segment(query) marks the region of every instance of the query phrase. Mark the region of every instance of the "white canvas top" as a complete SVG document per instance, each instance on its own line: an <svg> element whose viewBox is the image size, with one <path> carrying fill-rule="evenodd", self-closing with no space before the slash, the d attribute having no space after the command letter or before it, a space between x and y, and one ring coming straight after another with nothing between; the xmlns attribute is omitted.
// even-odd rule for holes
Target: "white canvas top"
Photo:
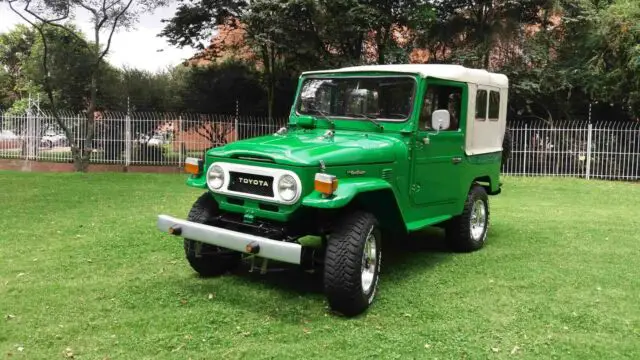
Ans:
<svg viewBox="0 0 640 360"><path fill-rule="evenodd" d="M507 88L509 84L507 76L502 74L494 73L479 69L473 69L458 65L436 64L398 64L396 65L371 65L348 67L328 70L304 72L302 75L318 74L328 73L365 72L385 72L408 73L418 74L424 77L430 77L448 80L465 82L493 86L501 88Z"/></svg>

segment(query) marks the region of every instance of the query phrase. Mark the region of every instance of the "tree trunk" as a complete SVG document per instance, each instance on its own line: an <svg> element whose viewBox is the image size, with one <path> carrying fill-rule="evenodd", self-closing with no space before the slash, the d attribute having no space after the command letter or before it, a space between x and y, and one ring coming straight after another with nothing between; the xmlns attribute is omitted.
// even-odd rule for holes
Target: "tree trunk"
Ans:
<svg viewBox="0 0 640 360"><path fill-rule="evenodd" d="M486 47L484 56L484 69L489 70L490 63L491 51L490 46L487 44L485 44Z"/></svg>
<svg viewBox="0 0 640 360"><path fill-rule="evenodd" d="M99 27L94 28L95 34L95 51L94 55L96 60L91 76L90 94L88 107L86 115L86 121L83 135L78 146L75 150L72 147L72 152L74 163L74 170L80 172L87 172L89 167L93 148L94 129L95 121L95 116L97 97L97 79L101 61L100 50L100 46Z"/></svg>
<svg viewBox="0 0 640 360"><path fill-rule="evenodd" d="M262 55L264 63L264 72L265 82L267 94L267 107L269 121L272 118L273 114L275 90L275 79L274 75L275 51L273 45L264 45L262 48Z"/></svg>
<svg viewBox="0 0 640 360"><path fill-rule="evenodd" d="M275 85L276 81L275 76L275 61L276 63L275 46L273 45L271 46L270 57L271 55L270 64L271 67L270 72L270 87L269 91L270 95L268 101L269 101L268 110L268 118L270 122L272 118L275 102Z"/></svg>
<svg viewBox="0 0 640 360"><path fill-rule="evenodd" d="M376 33L375 40L376 38L378 56L377 63L380 64L384 64L385 60L385 50L386 52L385 46L384 39L383 41L384 36L382 33L382 28L380 28Z"/></svg>
<svg viewBox="0 0 640 360"><path fill-rule="evenodd" d="M78 171L86 172L88 169L93 148L94 131L95 123L95 116L97 97L97 76L100 64L99 61L96 65L91 77L91 84L89 106L88 106L86 123L85 138L84 146L82 148L81 156L82 166Z"/></svg>
<svg viewBox="0 0 640 360"><path fill-rule="evenodd" d="M386 59L385 57L387 48L391 35L391 24L385 26L380 28L377 32L376 37L377 46L378 50L378 64L385 64Z"/></svg>

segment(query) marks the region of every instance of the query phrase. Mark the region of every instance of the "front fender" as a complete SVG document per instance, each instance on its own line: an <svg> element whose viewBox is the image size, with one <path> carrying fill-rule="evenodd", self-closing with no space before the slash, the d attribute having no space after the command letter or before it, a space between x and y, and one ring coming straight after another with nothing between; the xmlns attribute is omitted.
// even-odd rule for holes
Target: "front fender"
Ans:
<svg viewBox="0 0 640 360"><path fill-rule="evenodd" d="M188 177L186 182L187 186L196 188L207 189L206 175L202 173L199 177L197 176L192 175Z"/></svg>
<svg viewBox="0 0 640 360"><path fill-rule="evenodd" d="M391 185L387 182L381 179L375 178L355 178L351 179L340 179L337 189L333 196L325 198L321 193L314 191L302 199L302 206L324 209L332 209L341 208L349 204L357 194L366 192L387 189L391 189Z"/></svg>

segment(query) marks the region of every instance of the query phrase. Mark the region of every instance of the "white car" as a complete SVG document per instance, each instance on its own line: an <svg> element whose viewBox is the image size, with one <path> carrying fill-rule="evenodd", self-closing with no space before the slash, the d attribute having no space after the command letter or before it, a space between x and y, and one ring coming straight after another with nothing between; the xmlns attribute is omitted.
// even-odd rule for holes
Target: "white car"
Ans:
<svg viewBox="0 0 640 360"><path fill-rule="evenodd" d="M18 140L19 138L13 131L9 130L0 130L0 141L5 141Z"/></svg>
<svg viewBox="0 0 640 360"><path fill-rule="evenodd" d="M67 143L67 138L65 134L61 133L57 133L53 131L49 130L46 131L41 140L41 143L43 147L51 148L57 146L65 146Z"/></svg>

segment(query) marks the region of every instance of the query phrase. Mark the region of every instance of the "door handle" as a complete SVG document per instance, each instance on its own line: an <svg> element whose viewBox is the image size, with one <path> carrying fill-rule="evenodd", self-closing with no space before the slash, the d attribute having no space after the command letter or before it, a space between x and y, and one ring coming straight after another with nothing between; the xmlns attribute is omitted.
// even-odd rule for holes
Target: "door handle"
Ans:
<svg viewBox="0 0 640 360"><path fill-rule="evenodd" d="M452 157L452 161L454 164L458 164L462 162L462 158L460 157L454 157L453 159Z"/></svg>

